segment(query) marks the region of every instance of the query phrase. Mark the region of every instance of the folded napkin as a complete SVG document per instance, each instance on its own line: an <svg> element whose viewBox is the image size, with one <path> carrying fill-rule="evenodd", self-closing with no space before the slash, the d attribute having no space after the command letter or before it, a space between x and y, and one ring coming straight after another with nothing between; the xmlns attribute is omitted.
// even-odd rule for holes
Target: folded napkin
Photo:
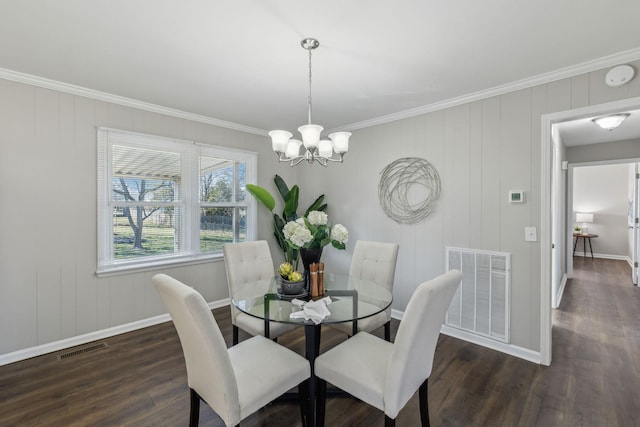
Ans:
<svg viewBox="0 0 640 427"><path fill-rule="evenodd" d="M331 314L327 307L327 305L331 303L331 298L327 296L321 299L307 302L297 299L291 300L292 304L302 308L302 310L291 313L289 317L293 319L298 318L303 318L308 321L311 320L316 324L320 324L325 317Z"/></svg>

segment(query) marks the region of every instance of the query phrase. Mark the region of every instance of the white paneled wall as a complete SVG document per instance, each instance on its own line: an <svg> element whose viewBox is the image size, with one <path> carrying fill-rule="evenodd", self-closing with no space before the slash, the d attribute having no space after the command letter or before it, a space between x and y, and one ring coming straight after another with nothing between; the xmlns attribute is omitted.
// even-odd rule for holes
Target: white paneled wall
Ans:
<svg viewBox="0 0 640 427"><path fill-rule="evenodd" d="M0 212L0 350L0 356L25 349L139 321L166 313L149 280L154 274L162 270L197 288L208 301L219 301L228 297L224 265L222 260L175 268L125 274L101 278L96 278L96 127L104 126L245 149L259 152L258 184L272 188L273 173L278 170L267 137L241 132L0 79L0 134L2 138L0 161L0 177L2 208ZM260 238L271 236L271 221L267 215L261 215L259 222ZM290 182L294 180L291 170L283 167L280 173Z"/></svg>
<svg viewBox="0 0 640 427"><path fill-rule="evenodd" d="M541 227L541 115L640 96L640 78L620 88L609 88L604 82L605 69L393 122L354 131L350 144L350 150L343 165L332 165L327 168L301 168L299 175L301 195L326 193L331 220L343 223L351 232L347 256L352 251L355 240L364 239L400 243L395 281L393 308L402 312L414 289L421 283L445 271L445 246L451 246L512 253L512 281L510 329L512 345L539 352L540 338L540 242L524 242L524 226ZM442 178L442 200L436 212L420 224L398 225L383 214L377 199L377 187L381 170L399 157L424 157L436 167ZM323 256L327 269L347 272L349 257L329 248ZM508 190L524 190L527 203L508 204Z"/></svg>
<svg viewBox="0 0 640 427"><path fill-rule="evenodd" d="M276 193L272 178L279 173L289 185L301 184L301 205L307 205L320 194L326 194L331 222L342 222L352 233L346 254L329 247L322 256L329 270L347 272L354 241L364 239L400 243L393 308L402 311L417 285L445 271L445 245L512 253L511 343L536 352L539 348L540 326L540 245L523 241L524 226L540 226L541 188L541 115L640 96L640 78L616 89L604 85L606 69L393 122L354 131L344 165L330 165L328 169L278 165L267 138L251 134L0 79L0 201L0 355L144 319L165 312L148 282L154 271L96 278L96 126L105 126L258 151L258 183ZM425 157L440 171L444 193L437 212L416 225L398 225L384 215L376 198L380 171L393 160L408 156ZM165 270L199 289L210 302L228 297L222 261ZM259 206L259 237L269 239L275 258L279 252L273 240L271 216ZM527 203L509 206L507 196L509 189L525 190Z"/></svg>

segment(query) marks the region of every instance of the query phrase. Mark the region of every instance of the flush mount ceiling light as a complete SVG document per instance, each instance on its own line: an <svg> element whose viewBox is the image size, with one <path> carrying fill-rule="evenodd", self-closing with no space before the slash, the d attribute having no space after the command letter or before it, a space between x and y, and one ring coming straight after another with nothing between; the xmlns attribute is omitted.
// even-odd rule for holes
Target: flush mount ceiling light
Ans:
<svg viewBox="0 0 640 427"><path fill-rule="evenodd" d="M622 113L618 114L614 114L605 116L598 117L591 120L605 130L612 131L621 125L624 120L631 115L628 113Z"/></svg>
<svg viewBox="0 0 640 427"><path fill-rule="evenodd" d="M298 128L303 140L292 139L292 133L284 130L270 130L269 135L272 139L272 148L280 162L290 162L291 166L295 166L305 160L310 164L317 162L326 167L329 162L343 162L343 157L347 153L349 140L351 133L347 132L336 132L328 135L328 139L321 139L321 134L323 127L312 123L312 98L311 94L312 74L312 51L319 46L318 40L311 38L306 38L301 41L301 46L308 51L309 63L308 123ZM300 154L301 145L305 149L304 153ZM334 151L337 157L333 156Z"/></svg>

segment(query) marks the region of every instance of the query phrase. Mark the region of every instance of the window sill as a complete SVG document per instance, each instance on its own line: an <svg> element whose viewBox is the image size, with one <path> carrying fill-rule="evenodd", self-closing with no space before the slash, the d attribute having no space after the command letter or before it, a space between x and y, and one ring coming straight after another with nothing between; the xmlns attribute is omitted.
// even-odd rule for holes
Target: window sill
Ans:
<svg viewBox="0 0 640 427"><path fill-rule="evenodd" d="M223 253L216 253L218 254L204 255L193 257L189 257L173 258L140 262L133 264L116 264L99 267L96 272L97 277L101 278L134 273L150 271L157 271L166 268L170 268L181 267L211 262L218 262L223 260Z"/></svg>

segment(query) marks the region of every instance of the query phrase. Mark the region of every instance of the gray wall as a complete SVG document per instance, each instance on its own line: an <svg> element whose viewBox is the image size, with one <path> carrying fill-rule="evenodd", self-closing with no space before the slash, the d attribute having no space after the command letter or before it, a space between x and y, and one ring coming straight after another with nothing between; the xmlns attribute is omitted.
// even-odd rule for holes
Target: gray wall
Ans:
<svg viewBox="0 0 640 427"><path fill-rule="evenodd" d="M568 147L566 160L570 163L579 163L597 161L617 160L624 159L635 159L640 158L640 139L629 140L614 142L585 145L572 147Z"/></svg>
<svg viewBox="0 0 640 427"><path fill-rule="evenodd" d="M354 242L358 239L398 242L400 246L394 293L393 309L403 310L411 294L418 284L445 271L445 246L451 246L508 252L512 254L511 332L513 345L535 351L540 349L540 243L524 242L524 226L540 227L541 191L541 115L640 96L640 78L621 88L608 88L604 82L605 69L594 72L390 123L355 131L345 163L341 166L329 165L330 170L304 168L299 171L300 184L309 192L326 192L331 221L344 223L351 233L348 251L352 251ZM437 212L417 225L400 225L387 218L380 208L377 197L377 186L382 169L397 158L410 156L423 157L435 165L442 177L443 195ZM344 257L335 250L329 249L323 257L327 269L347 271L349 257ZM512 206L507 200L509 190L525 190L527 203Z"/></svg>
<svg viewBox="0 0 640 427"><path fill-rule="evenodd" d="M271 180L277 172L291 185L299 180L303 206L320 193L326 193L331 221L344 223L352 234L346 255L329 247L322 259L335 271L347 271L354 240L365 239L400 242L394 308L403 310L416 285L444 271L444 247L448 245L512 252L512 296L511 331L513 344L535 351L539 350L540 245L523 241L523 227L540 225L541 115L640 95L640 78L616 90L603 84L606 69L595 72L395 122L355 131L345 164L319 168L300 167L293 169L276 163L267 138L0 79L0 126L3 140L0 167L3 207L0 217L0 355L144 319L164 312L148 280L157 271L96 278L96 126L106 126L258 151L259 184L276 191ZM443 197L435 215L416 225L397 225L383 214L377 202L377 185L380 171L391 161L404 156L425 157L437 167L443 180ZM228 297L223 263L211 262L163 270L196 287L210 302ZM259 206L259 238L269 238L276 261L278 254L273 243L270 215ZM525 190L527 202L519 205L507 204L508 190Z"/></svg>
<svg viewBox="0 0 640 427"><path fill-rule="evenodd" d="M150 283L151 276L161 270L196 287L209 302L228 298L225 269L222 260L181 267L98 278L95 274L97 262L96 201L96 127L104 126L239 148L259 152L259 184L269 187L274 173L278 168L268 138L54 91L0 79L0 126L2 137L2 154L0 158L0 181L3 207L0 214L0 355L145 319L166 312ZM260 238L270 237L271 220L267 215L259 215ZM291 181L294 173L283 166L280 173Z"/></svg>

